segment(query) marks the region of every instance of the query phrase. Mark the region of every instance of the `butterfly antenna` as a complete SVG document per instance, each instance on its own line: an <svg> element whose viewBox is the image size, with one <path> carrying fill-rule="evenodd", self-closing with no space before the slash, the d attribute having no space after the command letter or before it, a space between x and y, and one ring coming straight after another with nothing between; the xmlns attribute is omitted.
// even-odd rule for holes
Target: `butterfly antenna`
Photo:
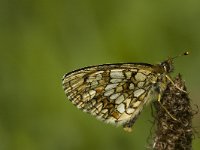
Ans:
<svg viewBox="0 0 200 150"><path fill-rule="evenodd" d="M190 54L189 53L188 51L185 52L180 54L176 56L171 58L173 60L181 56L185 56Z"/></svg>

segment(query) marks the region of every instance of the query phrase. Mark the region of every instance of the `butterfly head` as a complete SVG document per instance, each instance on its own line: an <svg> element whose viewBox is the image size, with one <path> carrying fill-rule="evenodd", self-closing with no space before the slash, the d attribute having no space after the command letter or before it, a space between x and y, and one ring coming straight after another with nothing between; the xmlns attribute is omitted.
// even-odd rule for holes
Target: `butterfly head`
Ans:
<svg viewBox="0 0 200 150"><path fill-rule="evenodd" d="M170 58L164 61L160 64L162 67L165 73L166 72L168 73L173 72L174 68L173 64L173 60L174 59Z"/></svg>
<svg viewBox="0 0 200 150"><path fill-rule="evenodd" d="M189 55L189 52L185 52L181 54L171 58L169 58L161 63L159 64L159 68L160 72L164 73L163 72L169 73L173 72L174 68L173 62L174 60L175 59L180 56Z"/></svg>

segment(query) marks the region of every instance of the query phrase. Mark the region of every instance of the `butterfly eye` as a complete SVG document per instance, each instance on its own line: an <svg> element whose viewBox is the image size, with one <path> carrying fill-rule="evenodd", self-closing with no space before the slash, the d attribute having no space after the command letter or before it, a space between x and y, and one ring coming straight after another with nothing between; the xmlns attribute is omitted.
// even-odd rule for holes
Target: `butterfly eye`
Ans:
<svg viewBox="0 0 200 150"><path fill-rule="evenodd" d="M172 59L169 59L161 63L161 66L163 66L164 72L170 73L171 72L174 70L173 63Z"/></svg>

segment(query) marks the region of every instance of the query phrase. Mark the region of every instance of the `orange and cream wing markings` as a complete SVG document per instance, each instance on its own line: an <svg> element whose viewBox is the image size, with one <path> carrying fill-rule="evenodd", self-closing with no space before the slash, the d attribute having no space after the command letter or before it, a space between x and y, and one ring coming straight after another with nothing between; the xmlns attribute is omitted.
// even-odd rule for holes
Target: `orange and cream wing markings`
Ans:
<svg viewBox="0 0 200 150"><path fill-rule="evenodd" d="M68 98L75 106L83 111L88 113L103 121L107 123L111 123L117 125L126 125L126 123L130 124L131 120L135 120L138 115L143 108L146 103L154 98L152 95L153 84L157 82L157 74L153 70L152 65L146 64L104 64L106 65L94 66L85 68L77 70L67 74L63 78L63 87L66 94Z"/></svg>

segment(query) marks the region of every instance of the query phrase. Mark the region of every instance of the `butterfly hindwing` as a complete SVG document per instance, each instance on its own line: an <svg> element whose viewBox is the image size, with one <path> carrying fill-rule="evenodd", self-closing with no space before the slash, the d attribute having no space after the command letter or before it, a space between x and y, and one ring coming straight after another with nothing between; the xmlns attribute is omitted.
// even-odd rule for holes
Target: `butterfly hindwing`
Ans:
<svg viewBox="0 0 200 150"><path fill-rule="evenodd" d="M93 66L77 70L67 74L63 78L63 87L66 94L69 100L78 108L90 114L103 121L108 123L112 123L118 125L123 124L129 121L138 115L142 109L144 105L149 99L149 92L152 86L152 80L156 80L155 75L152 71L152 66L148 64L104 64L106 65Z"/></svg>

